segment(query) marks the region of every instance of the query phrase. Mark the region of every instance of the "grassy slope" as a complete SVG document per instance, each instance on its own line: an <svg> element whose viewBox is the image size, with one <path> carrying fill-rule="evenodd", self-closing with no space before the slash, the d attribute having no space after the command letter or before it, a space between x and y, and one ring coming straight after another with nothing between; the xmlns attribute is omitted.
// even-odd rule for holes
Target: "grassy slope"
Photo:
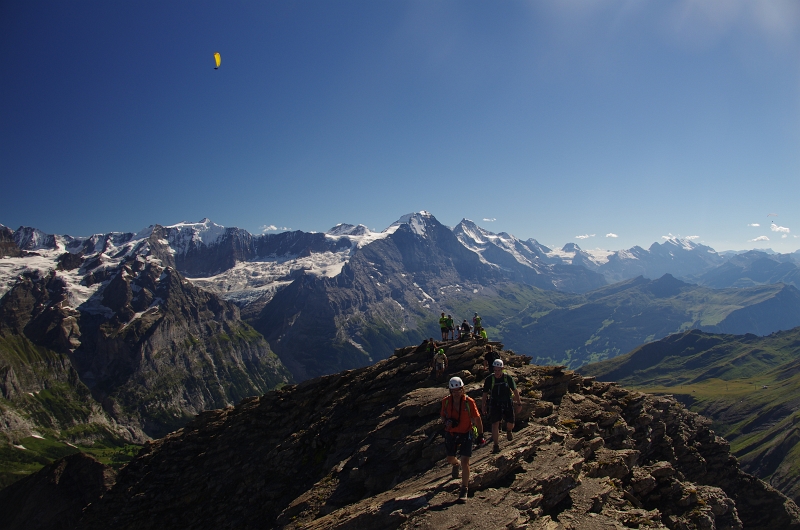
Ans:
<svg viewBox="0 0 800 530"><path fill-rule="evenodd" d="M707 334L695 331L669 337L661 341L642 346L623 356L580 368L580 372L648 392L673 394L695 411L712 419L717 433L730 441L732 450L746 470L759 476L795 499L800 499L800 383L800 327L764 337Z"/></svg>
<svg viewBox="0 0 800 530"><path fill-rule="evenodd" d="M89 452L108 464L121 463L131 457L134 446L126 446L125 442L104 424L97 404L93 402L88 389L79 380L65 357L50 350L33 344L23 336L7 333L0 336L0 374L14 376L16 383L5 388L0 400L0 413L6 421L0 436L0 489L58 458L77 451ZM37 436L29 436L30 430L36 432Z"/></svg>

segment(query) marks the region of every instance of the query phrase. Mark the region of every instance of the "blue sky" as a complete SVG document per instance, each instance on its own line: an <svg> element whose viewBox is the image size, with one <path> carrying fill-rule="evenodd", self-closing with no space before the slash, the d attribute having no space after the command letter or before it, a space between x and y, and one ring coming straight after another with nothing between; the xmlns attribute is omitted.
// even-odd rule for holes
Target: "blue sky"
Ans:
<svg viewBox="0 0 800 530"><path fill-rule="evenodd" d="M0 4L0 46L5 52L0 81L0 223L74 235L138 230L149 225L208 219L259 233L266 227L323 231L342 221L381 230L406 213L425 209L451 227L466 217L489 229L559 247L572 240L584 248L647 246L667 235L691 236L719 250L769 247L784 253L800 246L800 3L785 1L680 0L669 2L574 0L524 2L432 1L109 2L103 1L59 2L6 0ZM213 52L222 54L222 67L213 70Z"/></svg>

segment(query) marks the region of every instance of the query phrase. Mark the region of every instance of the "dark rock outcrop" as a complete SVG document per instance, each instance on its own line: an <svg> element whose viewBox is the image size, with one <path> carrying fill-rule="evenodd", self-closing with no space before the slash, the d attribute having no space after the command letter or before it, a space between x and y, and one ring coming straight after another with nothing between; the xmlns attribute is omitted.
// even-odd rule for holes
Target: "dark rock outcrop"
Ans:
<svg viewBox="0 0 800 530"><path fill-rule="evenodd" d="M10 228L0 225L0 257L18 257L22 255L22 251L19 247L14 239L14 233Z"/></svg>
<svg viewBox="0 0 800 530"><path fill-rule="evenodd" d="M114 484L115 472L86 454L76 453L46 466L38 472L19 481L0 491L0 529L33 530L74 528L81 518L84 507L100 499L105 492Z"/></svg>

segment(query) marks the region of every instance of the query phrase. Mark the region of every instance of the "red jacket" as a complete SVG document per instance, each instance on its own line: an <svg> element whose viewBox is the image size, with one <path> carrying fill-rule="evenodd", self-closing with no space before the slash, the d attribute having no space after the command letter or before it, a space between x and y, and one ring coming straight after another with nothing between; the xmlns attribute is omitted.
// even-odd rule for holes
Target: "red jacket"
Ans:
<svg viewBox="0 0 800 530"><path fill-rule="evenodd" d="M446 431L454 433L463 434L469 432L472 427L472 418L479 417L479 412L475 400L464 394L463 398L454 399L452 395L444 398L442 401L440 414L444 420L451 419L453 423L452 427L446 427Z"/></svg>

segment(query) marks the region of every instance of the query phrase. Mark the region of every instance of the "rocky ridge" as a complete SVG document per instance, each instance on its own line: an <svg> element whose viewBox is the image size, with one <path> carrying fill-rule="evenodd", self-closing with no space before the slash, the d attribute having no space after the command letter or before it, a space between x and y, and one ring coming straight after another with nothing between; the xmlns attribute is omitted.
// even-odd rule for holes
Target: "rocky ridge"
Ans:
<svg viewBox="0 0 800 530"><path fill-rule="evenodd" d="M481 447L472 454L471 496L466 504L455 503L460 481L452 479L444 455L438 411L446 384L431 381L423 346L397 349L392 357L368 367L306 381L224 409L204 412L184 428L148 444L118 476L115 485L89 506L77 528L444 528L595 529L612 527L689 528L800 528L800 509L782 494L740 470L725 441L709 429L709 422L668 397L656 397L580 376L562 367L527 365L529 359L506 350L501 353L521 390L524 405L512 442L502 441L499 455ZM470 395L477 397L481 390L483 343L469 341L446 344L450 373L464 378Z"/></svg>

